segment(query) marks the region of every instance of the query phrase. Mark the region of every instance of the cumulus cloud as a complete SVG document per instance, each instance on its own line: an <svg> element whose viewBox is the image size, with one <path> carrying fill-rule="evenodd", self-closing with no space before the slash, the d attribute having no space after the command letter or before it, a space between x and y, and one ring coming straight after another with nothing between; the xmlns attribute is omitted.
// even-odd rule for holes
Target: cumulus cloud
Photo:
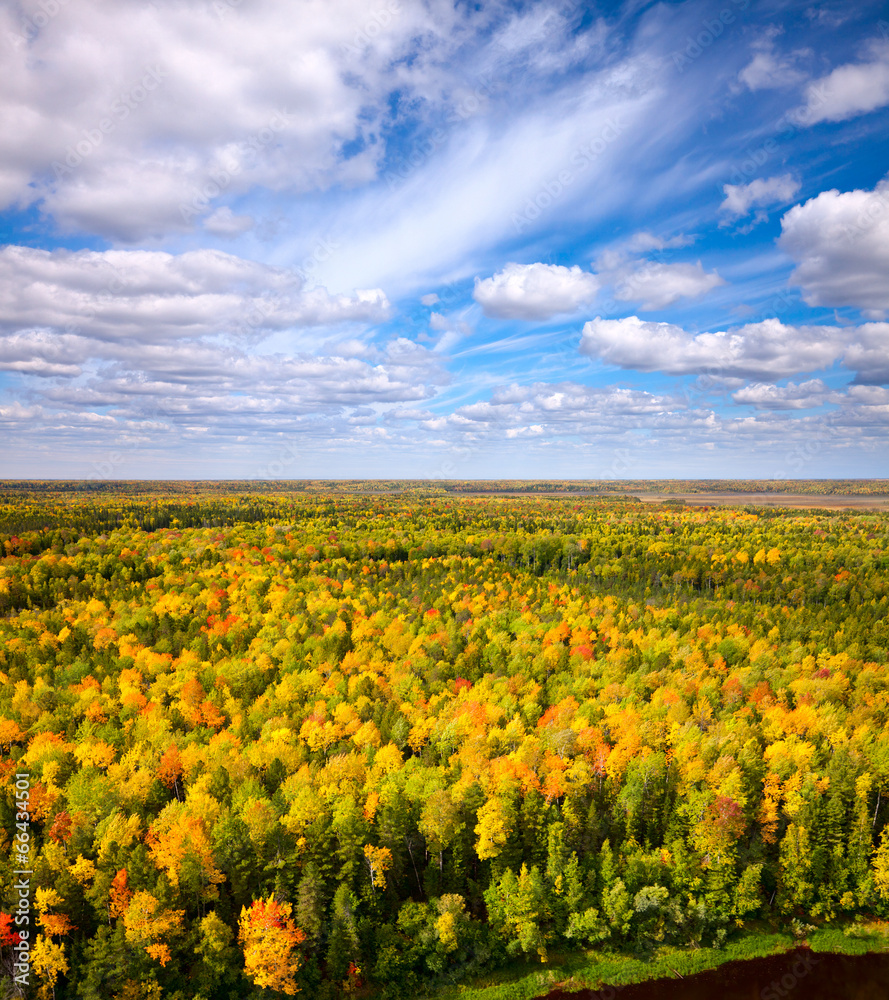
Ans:
<svg viewBox="0 0 889 1000"><path fill-rule="evenodd" d="M740 73L738 78L752 91L770 88L778 88L795 85L806 76L787 62L776 57L772 52L761 52L756 54L752 60Z"/></svg>
<svg viewBox="0 0 889 1000"><path fill-rule="evenodd" d="M625 258L622 251L609 251L594 263L599 273L585 272L578 266L568 267L538 263L529 265L509 264L490 278L476 281L474 296L486 315L499 318L545 321L561 314L569 314L593 303L601 287L607 283L612 287L614 298L619 301L639 303L642 310L661 310L682 298L696 299L726 282L715 272L705 272L701 263L649 261ZM685 244L685 239L664 241L643 232L632 239L633 245L652 249Z"/></svg>
<svg viewBox="0 0 889 1000"><path fill-rule="evenodd" d="M410 404L429 398L449 380L438 354L399 336L380 347L354 336L344 336L313 351L261 350L260 345L271 337L275 346L294 338L298 327L374 322L388 316L390 306L380 289L333 296L321 287L305 288L301 275L208 249L175 255L157 251L46 251L12 245L0 251L0 370L20 376L40 411L40 426L51 433L80 434L88 441L97 428L119 440L202 434L220 441L233 434L273 433L306 420L331 419L360 429L367 413L348 414L345 409Z"/></svg>
<svg viewBox="0 0 889 1000"><path fill-rule="evenodd" d="M889 407L889 388L856 384L849 387L844 395L849 402L860 406Z"/></svg>
<svg viewBox="0 0 889 1000"><path fill-rule="evenodd" d="M150 406L165 412L179 412L194 417L200 414L245 412L253 415L313 411L374 402L401 402L425 399L430 395L430 385L446 382L435 355L409 341L397 339L368 359L306 355L252 355L229 346L211 344L137 345L113 353L117 359L84 385L62 385L45 390L42 398L77 408L120 407L124 413Z"/></svg>
<svg viewBox="0 0 889 1000"><path fill-rule="evenodd" d="M463 336L469 335L472 331L471 327L463 320L456 317L434 312L430 316L429 325L432 330L445 333L450 332L459 334Z"/></svg>
<svg viewBox="0 0 889 1000"><path fill-rule="evenodd" d="M684 404L673 397L615 386L591 387L572 382L552 383L538 382L529 386L509 385L495 390L489 399L457 408L452 414L423 421L425 429L440 432L449 430L471 439L489 438L558 437L569 435L588 437L598 432L612 434L618 424L621 433L657 420L669 420L673 411L684 409Z"/></svg>
<svg viewBox="0 0 889 1000"><path fill-rule="evenodd" d="M853 306L880 318L889 306L889 182L884 179L873 191L855 190L842 193L833 188L789 210L782 219L782 233L778 244L799 264L789 280L800 287L808 305Z"/></svg>
<svg viewBox="0 0 889 1000"><path fill-rule="evenodd" d="M718 410L702 404L692 395L673 395L614 385L592 387L572 382L537 382L530 385L506 384L494 390L489 397L447 413L420 419L417 434L424 434L431 449L446 448L462 470L471 462L477 475L489 474L493 454L532 457L536 463L547 462L546 456L559 456L560 466L586 478L624 478L651 474L661 457L669 461L710 454L729 475L743 467L745 474L762 476L764 469L776 477L828 474L838 455L849 449L880 449L889 417L889 390L855 385L833 392L817 379L797 385L750 385L737 405L730 399ZM753 406L757 413L737 415L732 411L735 405ZM825 402L832 404L829 411L805 414L798 410L816 408ZM707 459L697 467L703 476L713 469ZM447 474L454 475L453 462Z"/></svg>
<svg viewBox="0 0 889 1000"><path fill-rule="evenodd" d="M857 373L855 381L862 384L877 385L889 385L889 323L881 322L865 323L856 329L854 338L845 354L844 363Z"/></svg>
<svg viewBox="0 0 889 1000"><path fill-rule="evenodd" d="M376 321L387 317L390 305L381 289L358 291L350 295L330 295L322 288L305 289L302 277L289 270L271 267L214 250L198 250L176 255L158 251L48 251L19 246L0 248L0 328L14 331L29 328L80 333L102 340L138 339L148 343L175 337L192 338L222 333L251 333L353 321Z"/></svg>
<svg viewBox="0 0 889 1000"><path fill-rule="evenodd" d="M0 370L42 377L72 377L80 375L82 371L81 365L86 361L90 353L88 341L75 335L54 333L42 330L20 332L0 337Z"/></svg>
<svg viewBox="0 0 889 1000"><path fill-rule="evenodd" d="M107 0L46 5L36 0L0 7L0 38L7 40L0 92L0 207L39 200L61 225L129 242L190 228L222 200L260 185L276 191L306 192L373 179L384 151L380 128L389 113L388 95L395 89L431 103L441 102L446 55L466 41L466 22L483 31L493 14L460 12L443 0L420 4L383 4L366 0L335 0L301 6L297 18L288 0L267 0L259 4L192 2L130 6Z"/></svg>
<svg viewBox="0 0 889 1000"><path fill-rule="evenodd" d="M502 270L483 280L477 279L473 295L487 316L509 319L547 320L561 314L575 313L580 307L593 303L601 283L596 275L584 271L578 266L569 267L539 263L524 265L509 262Z"/></svg>
<svg viewBox="0 0 889 1000"><path fill-rule="evenodd" d="M868 61L848 64L838 67L825 77L813 82L807 89L807 104L799 111L799 120L811 124L827 121L833 122L845 120L889 105L889 41L872 45L870 52L871 57Z"/></svg>
<svg viewBox="0 0 889 1000"><path fill-rule="evenodd" d="M433 419L432 411L406 407L398 407L388 411L385 415L385 421L421 421Z"/></svg>
<svg viewBox="0 0 889 1000"><path fill-rule="evenodd" d="M391 406L416 419L428 416L428 411L409 408L435 395L449 380L438 355L400 337L359 357L309 354L255 354L226 343L179 340L165 344L103 343L76 337L41 339L32 334L30 347L44 353L47 364L65 365L72 356L89 355L80 377L29 382L30 407L0 405L0 425L18 426L17 443L30 442L18 460L26 464L30 455L47 464L75 449L72 476L121 476L123 467L144 477L146 455L155 454L161 471L188 455L181 474L194 475L205 448L217 456L239 454L239 462L230 471L242 477L249 466L260 479L294 472L313 442L325 451L387 439L388 433L378 420ZM15 371L15 352L27 356L28 334L20 338L0 338L0 367ZM276 448L269 464L256 449L241 450L239 442L249 441ZM88 467L85 456L101 447L101 460Z"/></svg>
<svg viewBox="0 0 889 1000"><path fill-rule="evenodd" d="M735 403L753 405L758 409L781 410L806 409L821 406L828 398L829 390L822 380L814 379L798 384L791 382L785 386L763 383L746 386L731 395Z"/></svg>
<svg viewBox="0 0 889 1000"><path fill-rule="evenodd" d="M780 379L797 373L827 368L842 357L851 339L851 328L786 326L776 319L769 319L723 332L692 334L673 324L647 321L632 316L615 320L597 318L584 324L580 346L581 352L622 368L645 372L660 371L675 375L708 373L720 376L765 379Z"/></svg>
<svg viewBox="0 0 889 1000"><path fill-rule="evenodd" d="M755 180L747 184L726 184L722 187L726 197L719 210L732 218L745 217L752 209L791 201L799 190L801 184L790 173L778 176Z"/></svg>
<svg viewBox="0 0 889 1000"><path fill-rule="evenodd" d="M662 309L673 304L681 298L694 299L701 297L714 288L725 284L724 279L716 272L705 272L700 261L693 263L681 263L645 262L624 265L607 275L614 287L614 297L620 301L640 303L639 308L646 311Z"/></svg>

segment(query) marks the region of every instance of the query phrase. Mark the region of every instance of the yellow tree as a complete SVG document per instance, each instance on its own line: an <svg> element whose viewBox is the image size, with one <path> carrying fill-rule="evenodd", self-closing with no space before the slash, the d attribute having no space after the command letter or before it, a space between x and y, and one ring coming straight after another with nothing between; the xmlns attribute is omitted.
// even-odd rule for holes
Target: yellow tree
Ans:
<svg viewBox="0 0 889 1000"><path fill-rule="evenodd" d="M243 948L246 973L257 986L270 988L294 996L299 990L294 978L300 964L300 956L296 949L305 939L305 934L291 919L292 907L287 903L280 903L271 897L254 901L250 908L242 908L239 923L239 942Z"/></svg>
<svg viewBox="0 0 889 1000"><path fill-rule="evenodd" d="M479 809L477 814L478 820L475 831L478 836L476 852L480 860L490 859L498 856L507 840L510 832L509 820L500 799L495 796L491 798Z"/></svg>
<svg viewBox="0 0 889 1000"><path fill-rule="evenodd" d="M55 997L55 986L59 975L68 973L68 965L62 944L55 945L49 938L38 934L31 952L31 962L35 972L41 980L41 985L38 995L42 998Z"/></svg>
<svg viewBox="0 0 889 1000"><path fill-rule="evenodd" d="M166 965L171 956L168 944L163 939L182 928L184 910L166 910L153 895L145 891L138 891L132 896L123 915L125 933L127 940L142 947L150 957L159 961L162 966Z"/></svg>
<svg viewBox="0 0 889 1000"><path fill-rule="evenodd" d="M883 831L879 845L872 852L873 861L874 879L875 886L880 897L884 902L889 900L889 827L885 827Z"/></svg>
<svg viewBox="0 0 889 1000"><path fill-rule="evenodd" d="M392 864L392 854L389 848L370 845L365 845L363 851L370 875L372 891L377 887L385 888L385 874Z"/></svg>

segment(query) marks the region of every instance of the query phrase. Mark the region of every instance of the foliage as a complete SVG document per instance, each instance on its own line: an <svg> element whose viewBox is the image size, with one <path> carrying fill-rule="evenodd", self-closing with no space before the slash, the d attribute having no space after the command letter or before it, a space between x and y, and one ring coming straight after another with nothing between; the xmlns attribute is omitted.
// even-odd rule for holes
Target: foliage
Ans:
<svg viewBox="0 0 889 1000"><path fill-rule="evenodd" d="M0 855L0 958L11 956L16 774L28 773L35 967L39 989L60 999L138 995L225 1000L271 994L419 996L425 989L523 959L550 963L567 948L632 949L641 962L665 947L701 953L760 920L830 934L841 920L889 916L889 678L889 515L708 509L571 496L469 496L450 489L342 486L332 493L306 482L300 492L265 483L240 492L224 484L102 484L75 492L57 484L4 484L0 514L0 809L5 848Z"/></svg>

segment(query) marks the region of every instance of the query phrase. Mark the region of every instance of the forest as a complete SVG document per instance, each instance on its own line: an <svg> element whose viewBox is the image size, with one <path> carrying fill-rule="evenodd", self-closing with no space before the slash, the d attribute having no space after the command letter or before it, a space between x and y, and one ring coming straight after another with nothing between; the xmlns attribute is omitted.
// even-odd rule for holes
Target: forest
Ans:
<svg viewBox="0 0 889 1000"><path fill-rule="evenodd" d="M643 504L619 497L464 495L462 490L393 483L384 491L308 488L308 484L0 484L0 974L10 992L57 1000L257 1000L284 996L414 998L525 956L538 963L569 949L654 955L662 946L718 947L752 927L807 929L889 916L889 513Z"/></svg>

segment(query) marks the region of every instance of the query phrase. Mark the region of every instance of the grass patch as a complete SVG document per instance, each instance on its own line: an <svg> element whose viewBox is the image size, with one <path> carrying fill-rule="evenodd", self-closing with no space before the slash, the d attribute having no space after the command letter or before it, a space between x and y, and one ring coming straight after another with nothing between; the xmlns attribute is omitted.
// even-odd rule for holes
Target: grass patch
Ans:
<svg viewBox="0 0 889 1000"><path fill-rule="evenodd" d="M628 953L583 952L575 953L553 953L545 966L527 961L518 961L507 967L465 983L442 987L428 994L426 1000L535 1000L557 987L568 992L612 986L623 986L655 979L687 977L715 968L727 962L749 960L792 951L803 943L789 934L761 931L749 931L719 949L701 948L693 951L677 948L661 948L647 960ZM889 951L889 922L852 923L845 928L823 928L812 932L805 941L813 951L856 955L879 951Z"/></svg>
<svg viewBox="0 0 889 1000"><path fill-rule="evenodd" d="M868 953L889 951L889 923L883 921L853 922L844 928L821 928L809 935L807 941L814 952L827 952L851 955L860 955Z"/></svg>

